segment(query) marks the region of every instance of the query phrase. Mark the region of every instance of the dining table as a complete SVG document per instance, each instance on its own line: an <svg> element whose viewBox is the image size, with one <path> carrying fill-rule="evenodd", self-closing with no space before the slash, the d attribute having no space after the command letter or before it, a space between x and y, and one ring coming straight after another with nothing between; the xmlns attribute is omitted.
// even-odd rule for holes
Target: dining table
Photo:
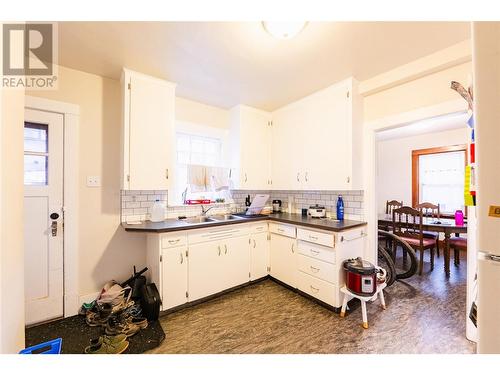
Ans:
<svg viewBox="0 0 500 375"><path fill-rule="evenodd" d="M423 217L422 228L425 231L443 233L445 241L444 242L445 246L444 251L444 268L446 276L450 276L450 239L453 234L467 233L467 224L465 221L463 225L457 225L454 219L429 217ZM393 219L391 214L378 214L378 224L379 228L391 229L393 224Z"/></svg>

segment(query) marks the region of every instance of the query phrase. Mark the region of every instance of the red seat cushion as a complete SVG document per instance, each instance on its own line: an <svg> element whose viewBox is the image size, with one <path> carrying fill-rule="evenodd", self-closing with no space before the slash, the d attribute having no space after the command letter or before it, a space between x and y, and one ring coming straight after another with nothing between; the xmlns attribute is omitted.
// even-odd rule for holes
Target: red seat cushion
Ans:
<svg viewBox="0 0 500 375"><path fill-rule="evenodd" d="M449 241L450 247L453 247L461 249L467 249L467 239L462 237L451 237Z"/></svg>
<svg viewBox="0 0 500 375"><path fill-rule="evenodd" d="M400 236L401 238L407 242L410 246L415 247L419 247L420 245L420 239L413 237L408 237ZM430 246L434 246L436 242L435 239L429 238L423 238L423 246L426 247Z"/></svg>

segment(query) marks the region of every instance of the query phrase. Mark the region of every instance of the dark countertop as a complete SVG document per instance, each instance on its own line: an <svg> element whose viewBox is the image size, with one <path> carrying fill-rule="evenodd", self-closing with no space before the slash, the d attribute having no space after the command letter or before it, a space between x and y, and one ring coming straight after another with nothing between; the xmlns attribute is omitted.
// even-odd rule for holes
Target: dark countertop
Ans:
<svg viewBox="0 0 500 375"><path fill-rule="evenodd" d="M168 219L162 222L156 222L146 221L139 224L131 224L121 223L122 227L127 231L136 232L160 233L195 229L218 226L245 223L265 220L269 220L308 227L336 232L347 230L356 227L361 226L366 224L366 222L347 220L340 221L329 219L320 219L300 216L302 215L298 214L278 213L280 214L271 214L267 216L252 217L223 221L215 221L195 224L187 223L182 220L174 219Z"/></svg>

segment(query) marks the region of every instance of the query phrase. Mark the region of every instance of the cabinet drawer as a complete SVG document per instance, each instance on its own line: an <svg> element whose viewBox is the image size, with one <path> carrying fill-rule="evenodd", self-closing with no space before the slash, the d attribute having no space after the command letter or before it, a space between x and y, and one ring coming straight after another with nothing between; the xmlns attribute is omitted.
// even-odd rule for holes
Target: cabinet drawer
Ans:
<svg viewBox="0 0 500 375"><path fill-rule="evenodd" d="M273 222L269 223L269 228L270 232L290 237L295 238L296 236L296 229L294 226L286 225Z"/></svg>
<svg viewBox="0 0 500 375"><path fill-rule="evenodd" d="M307 229L301 228L297 228L297 238L306 241L319 244L325 246L334 247L334 233L327 233L314 231Z"/></svg>
<svg viewBox="0 0 500 375"><path fill-rule="evenodd" d="M299 254L298 257L298 269L303 272L310 275L328 282L334 283L336 279L335 277L336 267L334 264L329 263L319 260L315 259Z"/></svg>
<svg viewBox="0 0 500 375"><path fill-rule="evenodd" d="M249 234L249 228L248 224L244 224L240 225L237 224L233 225L225 225L208 228L192 231L188 235L188 240L190 244L198 243L208 241L221 240L244 235Z"/></svg>
<svg viewBox="0 0 500 375"><path fill-rule="evenodd" d="M182 246L187 244L187 234L185 233L173 233L171 234L162 235L161 238L161 246L163 249L172 247L177 246Z"/></svg>
<svg viewBox="0 0 500 375"><path fill-rule="evenodd" d="M303 272L299 271L298 274L298 289L305 293L326 303L332 306L335 306L335 285L319 279L315 277L309 275Z"/></svg>
<svg viewBox="0 0 500 375"><path fill-rule="evenodd" d="M250 225L250 233L256 233L267 232L268 228L268 223L263 221L264 222L261 222L253 224Z"/></svg>
<svg viewBox="0 0 500 375"><path fill-rule="evenodd" d="M298 241L298 250L299 254L305 255L310 257L330 263L335 264L335 251L331 248L303 241Z"/></svg>

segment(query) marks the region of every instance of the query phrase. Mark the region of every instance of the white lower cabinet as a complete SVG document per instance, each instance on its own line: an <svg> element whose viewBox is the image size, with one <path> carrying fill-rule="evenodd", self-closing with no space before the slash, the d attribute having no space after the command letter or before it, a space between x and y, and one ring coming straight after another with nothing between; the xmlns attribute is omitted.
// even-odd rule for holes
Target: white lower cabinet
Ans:
<svg viewBox="0 0 500 375"><path fill-rule="evenodd" d="M269 236L267 232L263 232L250 235L250 280L256 280L264 277L269 274L269 261L270 251Z"/></svg>
<svg viewBox="0 0 500 375"><path fill-rule="evenodd" d="M342 301L340 289L344 284L345 280L342 264L345 259L363 256L366 243L365 238L366 228L363 226L340 232L323 231L288 224L260 222L248 225L238 224L160 234L149 234L147 240L148 247L147 260L150 281L156 283L162 297L162 309L167 310L223 291L269 275L282 282L334 307L340 307Z"/></svg>
<svg viewBox="0 0 500 375"><path fill-rule="evenodd" d="M213 241L189 245L189 264L188 281L189 301L191 301L211 295L220 291L222 287L221 272L223 271L223 267L221 258L222 254L221 244L217 241Z"/></svg>
<svg viewBox="0 0 500 375"><path fill-rule="evenodd" d="M175 247L162 250L161 261L161 281L163 285L162 292L162 301L164 310L186 303L188 300L187 296L188 288L188 266L187 257L188 249L185 245L181 247Z"/></svg>
<svg viewBox="0 0 500 375"><path fill-rule="evenodd" d="M271 233L270 248L270 272L271 276L293 287L296 287L296 274L297 270L296 259L296 240L297 239L273 233Z"/></svg>

